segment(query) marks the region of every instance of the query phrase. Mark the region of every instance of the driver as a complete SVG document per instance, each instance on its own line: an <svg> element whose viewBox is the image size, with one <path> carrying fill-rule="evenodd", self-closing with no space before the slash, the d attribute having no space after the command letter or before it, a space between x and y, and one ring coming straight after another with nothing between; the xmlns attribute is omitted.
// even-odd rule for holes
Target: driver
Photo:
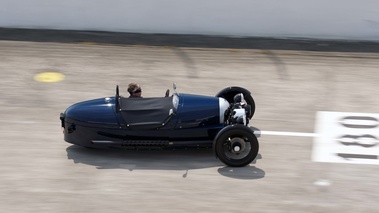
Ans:
<svg viewBox="0 0 379 213"><path fill-rule="evenodd" d="M134 83L130 83L127 90L130 94L129 98L142 98L142 92L141 88L138 84Z"/></svg>

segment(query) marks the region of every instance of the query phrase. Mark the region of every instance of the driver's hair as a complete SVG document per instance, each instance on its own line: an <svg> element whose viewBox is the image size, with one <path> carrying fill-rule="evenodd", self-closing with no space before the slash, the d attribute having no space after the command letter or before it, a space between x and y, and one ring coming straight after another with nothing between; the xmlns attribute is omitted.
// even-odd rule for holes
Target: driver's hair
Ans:
<svg viewBox="0 0 379 213"><path fill-rule="evenodd" d="M128 85L128 89L127 90L131 95L135 93L140 87L138 84L134 83L131 83Z"/></svg>

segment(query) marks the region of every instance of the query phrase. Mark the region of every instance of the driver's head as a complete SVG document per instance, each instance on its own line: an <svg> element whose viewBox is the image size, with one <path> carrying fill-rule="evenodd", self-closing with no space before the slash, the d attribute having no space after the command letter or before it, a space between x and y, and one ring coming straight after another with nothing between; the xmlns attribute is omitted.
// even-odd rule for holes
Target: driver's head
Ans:
<svg viewBox="0 0 379 213"><path fill-rule="evenodd" d="M138 84L134 83L130 83L128 86L128 90L126 90L130 93L130 97L141 97L142 92L141 88Z"/></svg>

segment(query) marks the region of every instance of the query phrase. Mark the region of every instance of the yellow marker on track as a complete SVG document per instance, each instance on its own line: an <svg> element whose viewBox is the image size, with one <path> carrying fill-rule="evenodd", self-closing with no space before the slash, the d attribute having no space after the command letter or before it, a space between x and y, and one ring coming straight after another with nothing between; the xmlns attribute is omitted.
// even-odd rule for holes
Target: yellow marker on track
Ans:
<svg viewBox="0 0 379 213"><path fill-rule="evenodd" d="M51 83L63 81L65 76L63 74L56 72L43 72L34 76L34 80L39 81L37 82L42 82Z"/></svg>

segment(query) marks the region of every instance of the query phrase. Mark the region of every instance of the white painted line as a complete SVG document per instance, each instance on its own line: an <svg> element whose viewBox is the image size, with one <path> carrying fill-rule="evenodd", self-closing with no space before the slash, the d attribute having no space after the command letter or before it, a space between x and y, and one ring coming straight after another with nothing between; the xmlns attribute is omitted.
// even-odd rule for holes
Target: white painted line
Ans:
<svg viewBox="0 0 379 213"><path fill-rule="evenodd" d="M322 179L318 179L320 180L315 181L313 184L317 186L331 186L332 184L330 180Z"/></svg>
<svg viewBox="0 0 379 213"><path fill-rule="evenodd" d="M308 133L294 132L290 132L274 131L257 131L257 134L264 135L268 135L283 136L287 136L304 137L315 137L319 134L313 133Z"/></svg>

